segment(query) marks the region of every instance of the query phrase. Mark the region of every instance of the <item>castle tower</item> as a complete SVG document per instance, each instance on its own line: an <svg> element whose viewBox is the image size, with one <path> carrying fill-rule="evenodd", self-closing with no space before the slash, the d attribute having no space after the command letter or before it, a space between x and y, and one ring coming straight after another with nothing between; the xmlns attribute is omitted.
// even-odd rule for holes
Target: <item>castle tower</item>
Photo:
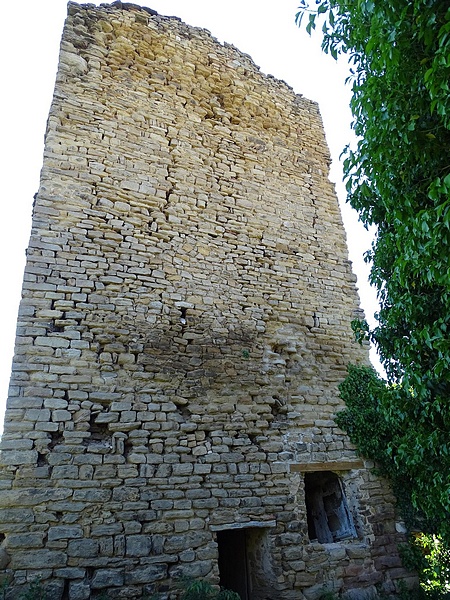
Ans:
<svg viewBox="0 0 450 600"><path fill-rule="evenodd" d="M98 7L71 4L63 35L56 86L48 123L41 181L35 203L2 448L0 511L0 564L14 593L39 576L51 600L84 600L107 592L111 597L134 598L147 594L166 599L181 577L203 578L239 592L243 600L318 598L325 588L344 592L353 599L381 584L389 591L404 572L400 567L392 492L368 470L333 419L342 406L337 387L350 363L368 363L367 349L354 343L349 321L360 310L335 192L327 177L329 158L317 105L296 94L284 83L262 74L249 58L230 45L221 45L205 31L131 4Z"/></svg>

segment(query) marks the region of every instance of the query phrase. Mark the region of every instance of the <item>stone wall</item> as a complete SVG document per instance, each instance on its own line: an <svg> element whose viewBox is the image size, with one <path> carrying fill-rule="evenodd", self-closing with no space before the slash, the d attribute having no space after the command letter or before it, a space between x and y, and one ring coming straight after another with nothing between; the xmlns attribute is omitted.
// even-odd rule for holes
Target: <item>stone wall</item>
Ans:
<svg viewBox="0 0 450 600"><path fill-rule="evenodd" d="M15 591L39 576L53 599L83 600L107 592L113 597L134 598L145 594L176 595L176 581L187 575L237 587L244 599L318 598L326 587L355 595L380 583L388 590L406 573L401 569L392 496L386 484L369 472L333 418L342 405L337 388L350 362L368 362L367 350L354 343L349 323L359 308L337 201L328 177L329 158L317 105L295 94L285 83L260 73L249 57L230 45L220 45L208 32L133 5L70 5L62 41L54 98L49 117L41 182L34 209L3 442L0 503L1 565ZM305 480L311 488L311 514L306 515Z"/></svg>

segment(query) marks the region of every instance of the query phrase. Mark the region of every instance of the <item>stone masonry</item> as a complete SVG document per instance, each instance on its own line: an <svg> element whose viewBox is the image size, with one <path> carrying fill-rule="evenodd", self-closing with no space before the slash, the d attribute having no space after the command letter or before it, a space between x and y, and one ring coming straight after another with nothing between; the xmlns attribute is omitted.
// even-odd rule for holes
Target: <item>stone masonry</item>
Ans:
<svg viewBox="0 0 450 600"><path fill-rule="evenodd" d="M275 78L261 74L248 56L173 17L162 17L148 9L118 2L109 6L69 4L54 95L48 123L41 181L35 203L2 449L0 508L0 563L14 597L38 576L52 600L81 600L106 594L117 598L176 597L180 577L204 578L239 591L242 600L316 599L327 589L362 599L378 585L391 593L399 579L407 579L396 548L403 538L389 487L370 472L333 419L342 406L337 387L350 363L368 363L367 349L354 343L349 322L360 309L334 189L327 177L329 160L318 107Z"/></svg>

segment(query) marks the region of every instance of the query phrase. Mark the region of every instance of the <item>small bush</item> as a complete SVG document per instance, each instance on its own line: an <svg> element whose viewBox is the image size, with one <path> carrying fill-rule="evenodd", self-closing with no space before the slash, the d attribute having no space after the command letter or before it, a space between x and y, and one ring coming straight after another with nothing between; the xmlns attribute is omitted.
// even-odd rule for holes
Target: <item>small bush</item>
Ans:
<svg viewBox="0 0 450 600"><path fill-rule="evenodd" d="M183 591L181 598L181 600L241 600L239 594L233 591L224 589L218 589L214 587L206 580L184 580L181 584Z"/></svg>
<svg viewBox="0 0 450 600"><path fill-rule="evenodd" d="M19 600L46 600L47 596L44 588L40 579L38 578L32 581L27 590L23 592L19 597Z"/></svg>

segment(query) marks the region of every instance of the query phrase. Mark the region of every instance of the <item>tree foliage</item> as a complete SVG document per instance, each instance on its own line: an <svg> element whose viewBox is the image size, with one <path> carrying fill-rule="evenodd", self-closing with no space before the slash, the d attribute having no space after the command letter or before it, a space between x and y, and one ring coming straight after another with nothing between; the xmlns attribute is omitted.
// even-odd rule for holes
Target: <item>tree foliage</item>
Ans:
<svg viewBox="0 0 450 600"><path fill-rule="evenodd" d="M422 582L421 586L425 593L424 597L431 600L450 600L450 550L437 535L420 533L415 535L412 542L409 546L403 548L402 556L405 566L420 573Z"/></svg>
<svg viewBox="0 0 450 600"><path fill-rule="evenodd" d="M355 326L359 335L371 339L377 347L390 383L395 385L378 408L395 435L386 441L393 468L415 481L410 490L413 505L439 526L440 530L450 540L450 369L450 8L448 0L317 0L311 6L304 0L296 17L299 24L303 17L309 32L322 23L322 48L336 58L340 54L347 54L351 67L353 129L357 138L356 148L345 150L344 168L349 202L358 211L363 224L377 226L376 238L365 259L371 264L371 283L376 286L380 305L377 325L372 331L364 321ZM382 443L385 430L376 431Z"/></svg>
<svg viewBox="0 0 450 600"><path fill-rule="evenodd" d="M404 401L413 403L412 392L407 393L399 386L389 386L371 367L348 365L348 375L339 387L341 396L346 405L346 409L339 413L336 419L339 426L346 431L361 455L374 461L380 474L390 479L403 517L409 529L429 533L438 532L450 541L450 523L447 513L440 500L440 486L433 483L437 472L448 468L450 464L441 465L440 458L434 448L421 447L421 439L417 440L417 432L413 423L406 423L398 415L404 411ZM449 444L448 434L441 434L435 443Z"/></svg>
<svg viewBox="0 0 450 600"><path fill-rule="evenodd" d="M411 425L411 456L405 460L405 430L392 407L397 407L404 394L400 387L390 386L370 367L349 365L347 378L342 382L339 389L347 407L338 414L336 419L339 426L347 431L351 440L357 447L361 455L374 460L379 474L389 478L397 498L399 508L409 530L416 533L410 537L411 544L402 548L403 563L406 567L418 572L421 581L422 593L416 597L434 600L450 597L450 522L444 510L436 510L435 487L432 482L436 472L443 468L433 451L416 454L417 445L414 436L415 428ZM442 438L442 443L447 443L446 439Z"/></svg>

